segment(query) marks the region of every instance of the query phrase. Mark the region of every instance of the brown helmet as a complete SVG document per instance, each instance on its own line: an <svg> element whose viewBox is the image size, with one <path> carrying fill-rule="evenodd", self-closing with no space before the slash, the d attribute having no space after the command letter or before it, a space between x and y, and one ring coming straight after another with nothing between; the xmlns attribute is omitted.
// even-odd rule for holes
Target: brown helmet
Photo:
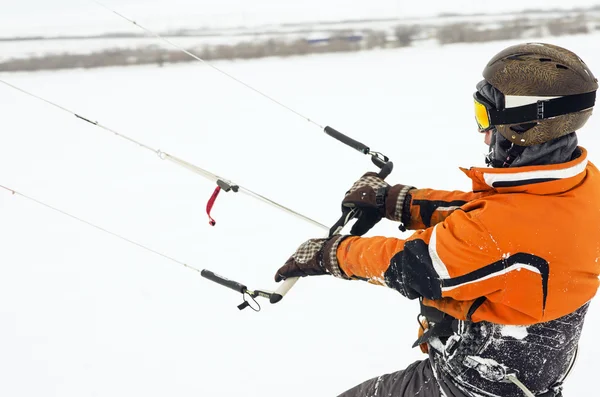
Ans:
<svg viewBox="0 0 600 397"><path fill-rule="evenodd" d="M511 124L495 125L496 130L513 143L520 146L530 146L548 141L578 130L584 125L592 113L598 82L586 64L574 53L558 46L540 43L527 43L508 47L494 56L488 63L483 72L484 79L504 95L504 106L508 108L522 105L524 100L539 106L541 102L553 98L589 93L594 93L586 97L588 107L572 104L582 96L568 97L560 101L562 111L555 112L556 116L544 117L542 104L542 115L523 122Z"/></svg>

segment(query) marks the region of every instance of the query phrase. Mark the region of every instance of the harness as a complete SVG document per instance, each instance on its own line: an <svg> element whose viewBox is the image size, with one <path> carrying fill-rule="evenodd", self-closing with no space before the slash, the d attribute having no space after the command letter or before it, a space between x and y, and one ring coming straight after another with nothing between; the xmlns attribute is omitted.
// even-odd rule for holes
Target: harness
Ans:
<svg viewBox="0 0 600 397"><path fill-rule="evenodd" d="M473 314L487 298L481 296L473 303L468 312L465 321L460 320L434 307L428 306L423 304L422 297L420 300L420 312L418 316L418 320L421 327L418 338L411 347L419 346L424 353L429 353L429 344L432 338L438 338L445 346L445 354L451 356L457 349L461 340L459 336L465 324L472 322L471 318ZM536 396L518 378L516 372L511 370L500 364L492 365L488 362L478 361L468 356L462 364L477 371L481 374L486 372L488 380L500 382L510 382L517 386L523 393L527 397L561 397L562 384L574 365L577 354L577 352L571 362L569 369L562 379L555 384L551 386L549 390ZM479 371L482 369L486 371Z"/></svg>
<svg viewBox="0 0 600 397"><path fill-rule="evenodd" d="M419 323L423 332L415 342L412 347L421 346L422 350L432 337L437 337L445 344L450 336L457 334L462 324L472 322L472 314L486 301L487 297L480 297L473 302L466 315L466 321L461 321L450 315L434 307L428 306L424 304L422 298L420 300L420 306ZM448 353L453 353L453 350Z"/></svg>

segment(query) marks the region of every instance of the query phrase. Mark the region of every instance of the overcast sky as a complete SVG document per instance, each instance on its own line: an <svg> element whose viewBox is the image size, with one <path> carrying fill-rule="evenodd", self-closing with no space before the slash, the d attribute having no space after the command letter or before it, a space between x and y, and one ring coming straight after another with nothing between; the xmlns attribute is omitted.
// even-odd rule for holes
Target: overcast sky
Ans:
<svg viewBox="0 0 600 397"><path fill-rule="evenodd" d="M503 1L435 0L421 1L409 0L298 0L294 1L284 0L102 0L105 4L155 28L195 27L205 25L254 25L268 23L315 20L330 20L348 18L434 15L443 12L470 13L512 11L535 8L561 8L584 7L600 4L600 0L529 0L525 2L516 0ZM94 33L100 31L129 30L136 27L126 25L123 21L90 0L0 0L0 36L19 35L82 33Z"/></svg>

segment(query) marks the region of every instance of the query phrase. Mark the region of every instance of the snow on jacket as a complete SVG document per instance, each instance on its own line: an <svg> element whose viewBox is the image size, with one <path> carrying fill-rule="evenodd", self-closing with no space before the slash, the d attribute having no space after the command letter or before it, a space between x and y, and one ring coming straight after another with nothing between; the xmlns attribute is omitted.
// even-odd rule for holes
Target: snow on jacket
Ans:
<svg viewBox="0 0 600 397"><path fill-rule="evenodd" d="M437 309L457 320L452 335L428 340L437 370L450 377L459 388L473 395L523 396L515 385L488 374L498 370L514 374L534 392L541 393L561 382L575 353L587 305L598 289L600 268L600 175L598 170L587 158L586 149L579 147L577 159L562 164L511 168L480 168L462 169L472 180L473 192L414 189L407 198L404 223L407 228L417 231L407 239L376 237L348 237L339 246L337 253L340 266L346 275L393 288L410 299L419 298L424 306ZM518 350L502 350L508 339Z"/></svg>

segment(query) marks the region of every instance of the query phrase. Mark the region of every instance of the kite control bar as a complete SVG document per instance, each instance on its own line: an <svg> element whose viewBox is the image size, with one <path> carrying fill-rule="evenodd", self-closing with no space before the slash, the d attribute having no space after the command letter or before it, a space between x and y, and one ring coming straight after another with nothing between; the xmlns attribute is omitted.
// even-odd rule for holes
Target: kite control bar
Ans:
<svg viewBox="0 0 600 397"><path fill-rule="evenodd" d="M282 282L276 291L260 290L249 290L245 285L218 275L211 271L207 270L202 270L200 275L212 281L242 294L244 298L244 302L237 307L241 310L249 306L256 311L260 311L260 306L255 298L260 297L267 299L273 304L281 301L288 291L292 288L299 278L295 277L288 278ZM393 171L393 164L388 157L378 152L371 151L369 147L345 135L329 126L328 126L323 129L328 135L364 154L370 155L372 161L380 170L378 174L380 178L384 179ZM360 218L361 214L357 208L344 208L340 218L329 230L329 237L339 233L350 220L354 218ZM251 301L245 299L249 297Z"/></svg>
<svg viewBox="0 0 600 397"><path fill-rule="evenodd" d="M244 302L237 307L241 310L249 306L256 311L260 311L260 305L255 298L262 297L268 299L271 303L275 303L281 300L283 296L275 292L260 290L250 290L244 285L238 282L226 278L208 270L205 269L201 271L201 275L206 278L221 285L231 289L240 293L244 296ZM251 301L247 301L246 297L250 297Z"/></svg>

